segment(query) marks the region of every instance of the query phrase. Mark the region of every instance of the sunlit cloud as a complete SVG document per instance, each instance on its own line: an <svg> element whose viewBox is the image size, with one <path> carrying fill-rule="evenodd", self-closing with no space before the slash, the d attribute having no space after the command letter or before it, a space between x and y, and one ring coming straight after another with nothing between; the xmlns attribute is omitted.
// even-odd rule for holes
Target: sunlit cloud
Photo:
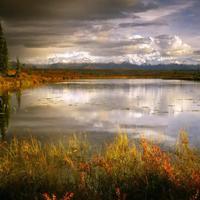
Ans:
<svg viewBox="0 0 200 200"><path fill-rule="evenodd" d="M117 63L127 62L135 64L183 63L190 64L198 64L200 60L200 55L196 53L199 49L199 34L200 24L198 19L200 15L198 11L200 7L200 2L197 0L186 1L172 0L168 1L154 0L115 0L99 2L98 0L89 0L84 2L80 0L72 1L45 1L40 4L36 4L33 0L29 0L29 7L26 1L17 4L13 1L9 0L0 4L0 16L2 20L9 46L9 51L11 59L15 59L17 55L23 62L30 63L50 64L58 62L67 63L93 63L97 62L106 63L112 62ZM10 12L9 7L16 7L16 11ZM27 6L31 9L27 13ZM41 9L40 13L36 12Z"/></svg>

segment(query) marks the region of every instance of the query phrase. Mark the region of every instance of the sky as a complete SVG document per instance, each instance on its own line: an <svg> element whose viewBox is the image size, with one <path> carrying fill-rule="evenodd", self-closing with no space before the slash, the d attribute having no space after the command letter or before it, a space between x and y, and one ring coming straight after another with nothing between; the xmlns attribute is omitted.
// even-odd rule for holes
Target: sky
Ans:
<svg viewBox="0 0 200 200"><path fill-rule="evenodd" d="M65 63L107 63L111 62L118 63L128 62L134 64L168 64L172 63L183 64L200 64L200 0L42 0L38 1L32 0L0 0L0 17L8 44L10 59L13 60L18 56L23 63L48 64L60 62Z"/></svg>

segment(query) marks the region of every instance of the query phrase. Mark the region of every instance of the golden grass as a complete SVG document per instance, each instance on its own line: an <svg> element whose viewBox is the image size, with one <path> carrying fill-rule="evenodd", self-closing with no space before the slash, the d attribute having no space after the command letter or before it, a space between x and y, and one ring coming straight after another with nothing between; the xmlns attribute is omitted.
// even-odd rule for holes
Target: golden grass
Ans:
<svg viewBox="0 0 200 200"><path fill-rule="evenodd" d="M128 139L127 134L121 134L110 144L108 144L100 151L92 149L90 144L84 139L79 139L76 137L69 139L67 145L60 144L42 144L37 140L33 138L25 140L14 139L9 143L1 143L0 148L0 199L40 199L51 200L61 199L65 200L78 199L96 200L105 199L127 200L131 199L178 199L185 200L183 199L195 200L200 199L200 156L199 152L191 148L186 134L182 131L176 146L176 150L172 151L165 151L156 145L143 138L136 144Z"/></svg>
<svg viewBox="0 0 200 200"><path fill-rule="evenodd" d="M77 79L130 79L128 78L135 79L147 79L151 78L158 79L167 79L190 80L199 80L199 73L192 71L162 71L154 70L156 71L148 70L123 70L117 69L119 70L109 69L23 69L19 76L20 77L15 77L15 70L8 70L8 76L0 76L0 90L14 90L27 88L34 87L44 84L58 82L67 81Z"/></svg>

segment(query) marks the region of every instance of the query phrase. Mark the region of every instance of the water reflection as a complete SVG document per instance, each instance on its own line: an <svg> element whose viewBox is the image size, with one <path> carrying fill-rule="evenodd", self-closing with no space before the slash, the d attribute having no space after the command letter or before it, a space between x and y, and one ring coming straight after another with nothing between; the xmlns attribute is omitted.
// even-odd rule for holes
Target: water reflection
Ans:
<svg viewBox="0 0 200 200"><path fill-rule="evenodd" d="M22 91L19 89L20 90L16 91L16 99L17 105L17 109L20 110L21 105L21 101Z"/></svg>
<svg viewBox="0 0 200 200"><path fill-rule="evenodd" d="M11 117L11 122L9 128L9 136L15 135L18 137L30 135L34 135L45 139L50 138L57 139L70 133L85 132L90 133L94 140L98 141L106 138L117 132L121 129L127 131L130 137L137 138L142 134L154 139L158 138L165 142L174 143L180 129L184 128L189 132L194 145L198 144L200 140L199 132L200 128L200 95L199 91L200 87L199 83L184 81L144 80L91 80L89 81L84 81L65 83L61 83L35 89L20 91L16 96L12 95L12 106L17 107L16 112L12 112Z"/></svg>
<svg viewBox="0 0 200 200"><path fill-rule="evenodd" d="M0 137L2 141L3 139L4 141L5 137L9 123L10 113L10 107L11 109L10 102L10 97L8 91L0 93Z"/></svg>

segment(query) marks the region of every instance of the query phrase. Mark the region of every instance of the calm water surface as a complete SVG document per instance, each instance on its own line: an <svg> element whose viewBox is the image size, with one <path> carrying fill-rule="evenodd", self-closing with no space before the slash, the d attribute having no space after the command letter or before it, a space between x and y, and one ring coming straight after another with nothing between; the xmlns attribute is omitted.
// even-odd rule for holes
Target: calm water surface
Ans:
<svg viewBox="0 0 200 200"><path fill-rule="evenodd" d="M10 94L0 93L4 100L9 105L3 118L1 113L1 123L0 121L2 135L6 140L14 136L19 137L27 137L32 135L45 141L62 139L73 133L87 133L94 142L105 141L114 136L120 131L126 131L130 138L138 138L144 135L149 138L157 140L162 143L170 145L175 143L179 132L182 129L188 131L191 142L194 146L200 145L200 84L196 82L169 80L83 80L79 81L60 83L39 88L25 90Z"/></svg>

